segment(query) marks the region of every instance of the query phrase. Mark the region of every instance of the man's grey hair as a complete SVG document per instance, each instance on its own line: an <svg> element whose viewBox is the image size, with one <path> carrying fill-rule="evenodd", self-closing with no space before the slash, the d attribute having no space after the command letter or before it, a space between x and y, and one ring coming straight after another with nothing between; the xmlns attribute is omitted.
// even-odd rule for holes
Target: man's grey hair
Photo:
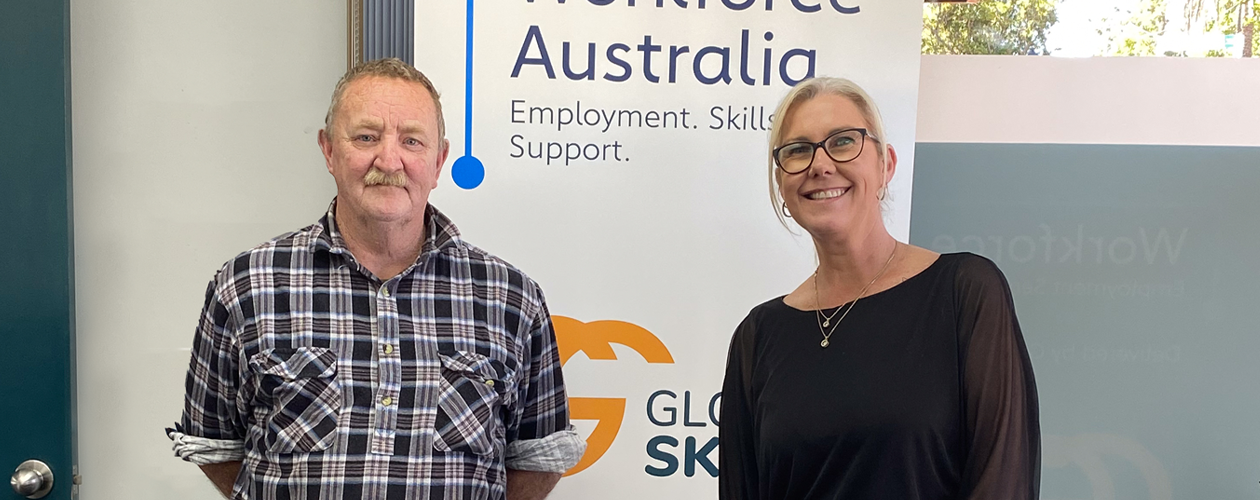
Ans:
<svg viewBox="0 0 1260 500"><path fill-rule="evenodd" d="M366 77L376 77L391 78L418 83L427 90L433 101L436 109L439 138L445 138L445 126L440 96L431 81L422 73L411 65L397 58L386 58L361 63L354 66L343 75L335 87L330 106L325 117L325 129L330 128L335 115L341 103L346 87L355 80Z"/></svg>

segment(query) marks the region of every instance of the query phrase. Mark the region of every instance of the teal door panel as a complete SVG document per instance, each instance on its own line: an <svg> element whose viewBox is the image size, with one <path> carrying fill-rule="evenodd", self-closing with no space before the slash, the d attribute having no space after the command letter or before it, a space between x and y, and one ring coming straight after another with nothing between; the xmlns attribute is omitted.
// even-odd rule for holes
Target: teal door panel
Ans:
<svg viewBox="0 0 1260 500"><path fill-rule="evenodd" d="M1260 498L1260 363L1255 362L1260 345L1255 316L1260 300L1260 226L1256 220L1260 210L1260 148L1114 145L928 144L917 144L911 242L936 251L971 251L994 260L1007 276L1034 367L1040 397L1042 441L1042 499L1107 498L1139 500Z"/></svg>
<svg viewBox="0 0 1260 500"><path fill-rule="evenodd" d="M8 478L20 463L32 458L46 462L53 472L53 490L44 498L62 500L74 498L73 478L75 466L73 261L70 195L69 49L68 0L7 0L0 9L0 478ZM8 486L0 486L0 499L23 499Z"/></svg>

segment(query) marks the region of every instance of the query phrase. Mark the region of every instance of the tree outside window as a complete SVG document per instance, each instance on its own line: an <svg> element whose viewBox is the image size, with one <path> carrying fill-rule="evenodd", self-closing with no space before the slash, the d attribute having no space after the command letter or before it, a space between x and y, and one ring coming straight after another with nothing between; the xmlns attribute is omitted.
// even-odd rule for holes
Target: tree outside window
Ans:
<svg viewBox="0 0 1260 500"><path fill-rule="evenodd" d="M1064 12L1070 25L1087 25L1086 30L1098 36L1071 40L1078 45L1073 55L1115 56L1250 57L1260 52L1260 15L1259 0L981 0L973 3L925 3L922 51L927 54L1055 55L1058 50L1054 28ZM1087 19L1080 16L1082 4L1091 8Z"/></svg>

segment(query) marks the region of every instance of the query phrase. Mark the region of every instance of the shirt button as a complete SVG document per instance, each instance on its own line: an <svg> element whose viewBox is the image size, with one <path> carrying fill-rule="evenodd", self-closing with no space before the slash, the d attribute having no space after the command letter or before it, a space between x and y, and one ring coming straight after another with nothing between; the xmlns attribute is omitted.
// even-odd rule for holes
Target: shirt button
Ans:
<svg viewBox="0 0 1260 500"><path fill-rule="evenodd" d="M382 287L381 292L385 297L389 297L390 296L390 292L388 288L384 287Z"/></svg>
<svg viewBox="0 0 1260 500"><path fill-rule="evenodd" d="M385 354L390 354L394 351L392 345L388 344L384 346L383 350Z"/></svg>
<svg viewBox="0 0 1260 500"><path fill-rule="evenodd" d="M392 405L393 401L391 397L385 397L382 401L382 405L388 406Z"/></svg>
<svg viewBox="0 0 1260 500"><path fill-rule="evenodd" d="M487 379L485 382L486 385L489 386L493 387L495 384L494 380L490 379Z"/></svg>

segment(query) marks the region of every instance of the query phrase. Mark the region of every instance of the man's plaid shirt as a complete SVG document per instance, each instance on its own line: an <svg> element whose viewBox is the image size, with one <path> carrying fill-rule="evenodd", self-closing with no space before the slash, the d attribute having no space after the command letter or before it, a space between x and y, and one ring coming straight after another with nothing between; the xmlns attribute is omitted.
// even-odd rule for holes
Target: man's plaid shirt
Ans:
<svg viewBox="0 0 1260 500"><path fill-rule="evenodd" d="M567 403L551 321L540 288L520 271L462 240L450 220L430 205L426 211L426 241L414 266L384 282L356 262L338 232L332 209L316 224L265 243L230 260L211 282L192 351L182 423L172 434L180 457L199 463L221 462L243 454L243 466L232 496L237 499L504 499L505 467L558 472L572 466L581 455L581 440L569 427Z"/></svg>

